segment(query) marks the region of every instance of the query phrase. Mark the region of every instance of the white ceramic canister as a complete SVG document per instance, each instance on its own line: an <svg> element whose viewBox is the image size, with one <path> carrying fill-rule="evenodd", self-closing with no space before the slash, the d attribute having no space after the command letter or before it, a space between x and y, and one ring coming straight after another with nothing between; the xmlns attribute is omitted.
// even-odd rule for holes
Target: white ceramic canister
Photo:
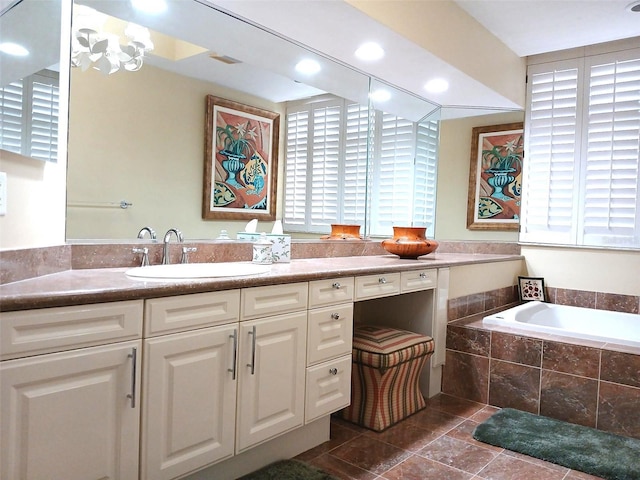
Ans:
<svg viewBox="0 0 640 480"><path fill-rule="evenodd" d="M252 262L258 264L273 264L272 246L272 242L266 238L266 233L263 232L260 237L253 245L253 257Z"/></svg>

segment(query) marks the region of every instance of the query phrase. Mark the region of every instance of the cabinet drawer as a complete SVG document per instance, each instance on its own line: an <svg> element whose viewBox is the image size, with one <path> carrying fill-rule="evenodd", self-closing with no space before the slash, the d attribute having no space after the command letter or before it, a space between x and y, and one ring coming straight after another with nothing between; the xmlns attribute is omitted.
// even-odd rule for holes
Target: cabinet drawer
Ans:
<svg viewBox="0 0 640 480"><path fill-rule="evenodd" d="M241 300L241 320L249 319L302 310L306 310L308 297L308 283L300 283L266 286L242 289Z"/></svg>
<svg viewBox="0 0 640 480"><path fill-rule="evenodd" d="M60 307L2 313L0 324L0 359L4 360L39 354L47 353L120 341L139 339L142 334L143 300L128 301L64 307Z"/></svg>
<svg viewBox="0 0 640 480"><path fill-rule="evenodd" d="M354 277L343 277L334 279L320 280L309 282L309 308L313 308L328 305L349 302L353 301Z"/></svg>
<svg viewBox="0 0 640 480"><path fill-rule="evenodd" d="M309 310L308 323L307 356L307 364L310 365L342 355L351 353L353 328L353 303L338 305Z"/></svg>
<svg viewBox="0 0 640 480"><path fill-rule="evenodd" d="M401 290L403 293L436 288L437 284L437 269L432 269L428 270L405 271L401 273Z"/></svg>
<svg viewBox="0 0 640 480"><path fill-rule="evenodd" d="M307 369L306 382L306 396L305 423L308 423L320 417L342 409L350 404L351 388L351 355L346 355L332 361L325 362Z"/></svg>
<svg viewBox="0 0 640 480"><path fill-rule="evenodd" d="M391 273L389 274L384 274L365 276L355 278L355 300L362 300L372 298L381 297L399 294L400 292L400 273Z"/></svg>
<svg viewBox="0 0 640 480"><path fill-rule="evenodd" d="M145 337L152 337L160 334L173 333L198 328L207 327L239 321L240 295L240 290L233 290L185 295L147 300L145 304Z"/></svg>

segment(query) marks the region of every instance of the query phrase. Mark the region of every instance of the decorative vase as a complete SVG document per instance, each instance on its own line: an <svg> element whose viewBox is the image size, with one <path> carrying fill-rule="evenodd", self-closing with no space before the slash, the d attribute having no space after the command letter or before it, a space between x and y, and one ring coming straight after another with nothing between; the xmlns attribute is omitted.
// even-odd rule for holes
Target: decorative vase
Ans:
<svg viewBox="0 0 640 480"><path fill-rule="evenodd" d="M237 182L236 177L237 173L241 171L244 167L244 163L242 161L243 158L247 158L243 155L237 155L230 152L226 150L223 150L218 153L227 157L227 160L224 160L220 163L227 173L227 178L225 181L227 184L239 189L243 187Z"/></svg>
<svg viewBox="0 0 640 480"><path fill-rule="evenodd" d="M320 237L323 239L328 239L357 240L361 239L360 232L360 225L338 224L331 224L331 234Z"/></svg>
<svg viewBox="0 0 640 480"><path fill-rule="evenodd" d="M493 187L493 191L490 196L505 201L513 200L513 198L503 193L503 188L515 180L515 177L510 173L515 172L515 169L501 170L489 169L484 172L494 175L487 179L487 182Z"/></svg>
<svg viewBox="0 0 640 480"><path fill-rule="evenodd" d="M393 226L394 234L393 239L387 239L382 241L383 248L390 253L397 255L401 258L406 259L416 259L421 256L434 252L439 246L437 241L426 238L426 227L399 227Z"/></svg>

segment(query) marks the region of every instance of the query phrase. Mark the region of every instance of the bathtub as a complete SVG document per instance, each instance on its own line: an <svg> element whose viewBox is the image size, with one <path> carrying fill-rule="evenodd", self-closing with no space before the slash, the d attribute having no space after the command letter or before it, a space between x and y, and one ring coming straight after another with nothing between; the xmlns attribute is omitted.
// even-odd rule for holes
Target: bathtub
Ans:
<svg viewBox="0 0 640 480"><path fill-rule="evenodd" d="M636 314L553 304L533 301L482 318L484 325L495 325L515 328L532 332L537 332L631 346L640 348L640 315Z"/></svg>

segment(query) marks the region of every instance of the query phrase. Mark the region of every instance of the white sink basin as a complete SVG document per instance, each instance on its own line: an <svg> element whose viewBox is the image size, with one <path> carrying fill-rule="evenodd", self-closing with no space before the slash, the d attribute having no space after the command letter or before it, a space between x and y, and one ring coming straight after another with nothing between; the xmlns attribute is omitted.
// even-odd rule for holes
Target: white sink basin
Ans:
<svg viewBox="0 0 640 480"><path fill-rule="evenodd" d="M166 279L179 279L225 277L253 275L265 273L270 270L270 266L250 263L234 262L220 263L203 263L181 264L157 265L133 268L126 271L126 275L133 277L143 278Z"/></svg>

